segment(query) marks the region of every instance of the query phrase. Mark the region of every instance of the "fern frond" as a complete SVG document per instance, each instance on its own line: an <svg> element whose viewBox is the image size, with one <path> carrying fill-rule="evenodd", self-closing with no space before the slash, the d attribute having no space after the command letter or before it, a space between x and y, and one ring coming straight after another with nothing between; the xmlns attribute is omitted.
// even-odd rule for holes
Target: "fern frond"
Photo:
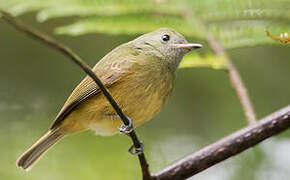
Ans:
<svg viewBox="0 0 290 180"><path fill-rule="evenodd" d="M19 15L26 12L37 11L37 21L42 22L52 18L68 17L70 16L75 17L76 21L71 24L57 28L55 32L59 34L65 34L75 36L90 33L125 34L139 34L154 30L161 27L170 27L180 32L190 38L196 38L202 41L206 41L206 32L212 32L221 44L227 49L268 44L279 44L271 39L263 31L267 29L274 34L278 34L290 31L290 0L204 0L200 1L196 0L168 0L162 3L156 3L156 0L54 0L0 0L0 7L11 12L15 15ZM194 57L197 58L216 59L208 52L207 56ZM188 60L184 66L191 66ZM196 62L192 62L193 66L197 67Z"/></svg>
<svg viewBox="0 0 290 180"><path fill-rule="evenodd" d="M60 34L79 35L90 33L95 33L122 34L140 34L155 30L159 28L166 27L172 28L187 36L192 37L196 37L202 39L205 37L205 33L200 30L197 24L186 22L179 16L169 16L145 14L125 14L127 15L111 16L96 16L85 18L71 25L66 26L62 27L56 29L56 33Z"/></svg>
<svg viewBox="0 0 290 180"><path fill-rule="evenodd" d="M229 22L223 23L213 24L209 26L210 29L215 35L218 39L223 45L224 47L229 48L236 48L241 47L261 45L265 45L278 44L278 43L272 40L264 33L265 29L268 29L275 34L280 34L280 32L286 32L290 30L290 24L279 23L275 23L271 21L257 20L243 20L241 21Z"/></svg>

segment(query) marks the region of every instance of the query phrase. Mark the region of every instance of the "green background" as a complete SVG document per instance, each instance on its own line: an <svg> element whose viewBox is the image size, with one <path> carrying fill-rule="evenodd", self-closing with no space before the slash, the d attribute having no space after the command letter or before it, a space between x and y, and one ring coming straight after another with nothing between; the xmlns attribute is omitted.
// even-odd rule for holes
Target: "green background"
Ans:
<svg viewBox="0 0 290 180"><path fill-rule="evenodd" d="M140 169L137 158L128 154L127 150L132 143L126 136L118 135L111 137L105 137L95 136L92 131L70 136L64 139L53 148L27 173L17 168L15 164L16 159L46 131L71 91L85 75L81 70L60 53L48 48L41 43L33 40L15 30L0 19L0 179L15 180L61 180L68 179L72 180L123 179L140 179ZM179 69L174 93L166 107L151 121L140 127L136 131L145 144L145 150L152 172L157 171L171 163L247 125L241 106L225 71L206 68ZM259 119L290 103L290 46L282 44L274 46L234 49L229 52L230 56L240 73L247 87ZM266 141L254 148L221 163L191 178L195 180L288 180L290 176L290 135L289 130L280 135ZM90 65L94 65L97 61L113 48L136 37L130 36L113 36L101 34L95 34L76 37L62 36L56 36L60 41L64 42L82 56ZM33 19L33 13L21 17L22 20L50 34L55 26L64 23L71 22L69 18L54 20L42 24L36 23Z"/></svg>

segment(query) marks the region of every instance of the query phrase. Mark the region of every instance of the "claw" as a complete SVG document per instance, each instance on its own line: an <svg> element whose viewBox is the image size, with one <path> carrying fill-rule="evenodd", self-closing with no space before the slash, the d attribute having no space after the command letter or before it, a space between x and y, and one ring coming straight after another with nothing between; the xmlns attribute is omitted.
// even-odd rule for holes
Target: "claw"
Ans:
<svg viewBox="0 0 290 180"><path fill-rule="evenodd" d="M124 133L128 135L133 131L134 127L133 128L133 123L132 118L131 120L128 116L127 119L129 120L129 124L128 125L122 124L120 128L119 129L121 133ZM144 144L142 143L140 143L140 147L136 148L133 144L129 149L128 152L133 155L138 155L143 153L144 151Z"/></svg>
<svg viewBox="0 0 290 180"><path fill-rule="evenodd" d="M123 133L128 134L132 132L134 128L133 127L133 123L132 119L131 119L127 117L127 118L129 121L129 125L122 124L120 128L119 129L121 133Z"/></svg>
<svg viewBox="0 0 290 180"><path fill-rule="evenodd" d="M139 155L143 153L144 151L144 144L142 143L141 142L140 147L136 148L133 144L128 151L130 154L135 155Z"/></svg>

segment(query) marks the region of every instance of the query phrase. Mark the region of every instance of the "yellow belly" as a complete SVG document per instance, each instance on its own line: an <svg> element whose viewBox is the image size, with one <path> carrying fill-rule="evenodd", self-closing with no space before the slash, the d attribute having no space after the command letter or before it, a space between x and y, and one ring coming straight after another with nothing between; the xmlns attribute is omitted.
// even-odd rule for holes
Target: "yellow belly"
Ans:
<svg viewBox="0 0 290 180"><path fill-rule="evenodd" d="M145 83L137 83L134 81L129 82L127 78L126 84L121 82L109 88L109 90L113 97L126 115L133 120L135 128L136 127L151 119L161 108L166 102L173 89L173 81L164 82L164 79L157 82ZM61 126L67 133L73 133L85 130L90 129L96 132L96 134L103 135L112 135L118 132L122 122L116 113L101 92L99 94L89 99L82 103L72 112L66 117Z"/></svg>

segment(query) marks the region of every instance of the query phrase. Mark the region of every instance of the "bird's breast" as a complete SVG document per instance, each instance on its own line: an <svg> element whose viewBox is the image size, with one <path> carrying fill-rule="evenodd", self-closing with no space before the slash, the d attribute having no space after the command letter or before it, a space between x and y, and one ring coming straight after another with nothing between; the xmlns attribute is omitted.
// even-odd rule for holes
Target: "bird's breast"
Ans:
<svg viewBox="0 0 290 180"><path fill-rule="evenodd" d="M143 123L152 118L164 105L167 101L173 89L174 81L174 74L169 72L164 71L160 68L152 69L148 67L143 66L132 73L118 83L113 87L111 91L113 96L117 101L128 116L134 120L135 127Z"/></svg>

